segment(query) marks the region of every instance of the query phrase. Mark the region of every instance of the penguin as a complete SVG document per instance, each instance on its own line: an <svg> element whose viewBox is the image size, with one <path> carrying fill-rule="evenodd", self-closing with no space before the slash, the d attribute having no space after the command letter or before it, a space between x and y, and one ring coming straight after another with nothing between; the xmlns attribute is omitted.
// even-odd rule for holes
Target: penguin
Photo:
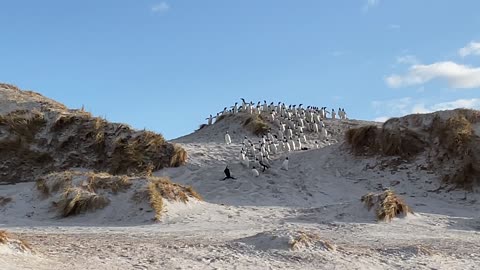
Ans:
<svg viewBox="0 0 480 270"><path fill-rule="evenodd" d="M254 166L251 171L252 171L252 175L255 177L259 177L260 174L259 173L255 166Z"/></svg>
<svg viewBox="0 0 480 270"><path fill-rule="evenodd" d="M250 161L248 157L246 157L245 160L242 161L242 165L246 167L247 168L251 167L250 166Z"/></svg>
<svg viewBox="0 0 480 270"><path fill-rule="evenodd" d="M333 108L332 107L331 119L334 120L336 119L336 114Z"/></svg>
<svg viewBox="0 0 480 270"><path fill-rule="evenodd" d="M211 115L207 118L205 119L208 120L208 125L212 125L213 121L213 118L215 118L210 114Z"/></svg>
<svg viewBox="0 0 480 270"><path fill-rule="evenodd" d="M228 130L225 135L225 141L226 145L230 145L231 143L231 138L228 132Z"/></svg>
<svg viewBox="0 0 480 270"><path fill-rule="evenodd" d="M289 167L289 161L288 157L286 157L282 164L281 170L282 169L288 171Z"/></svg>

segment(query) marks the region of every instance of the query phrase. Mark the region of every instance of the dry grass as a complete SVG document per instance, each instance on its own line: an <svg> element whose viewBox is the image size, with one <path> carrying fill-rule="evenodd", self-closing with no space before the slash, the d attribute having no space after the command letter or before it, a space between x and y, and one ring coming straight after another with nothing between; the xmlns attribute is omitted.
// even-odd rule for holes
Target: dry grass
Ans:
<svg viewBox="0 0 480 270"><path fill-rule="evenodd" d="M155 212L155 220L160 220L163 209L164 208L163 199L170 201L178 201L186 203L191 199L189 198L194 198L198 200L202 200L202 197L191 187L185 187L181 185L171 182L170 178L164 177L147 177L148 181L146 193L142 192L138 192L133 196L135 196L134 200L138 201L142 201L145 197L148 198L149 202L151 206Z"/></svg>
<svg viewBox="0 0 480 270"><path fill-rule="evenodd" d="M346 133L345 137L353 152L357 155L370 155L381 154L387 156L400 156L406 158L412 157L420 153L425 150L425 143L416 132L405 130L400 131L383 128L382 129L375 126L365 126L363 127L349 129Z"/></svg>
<svg viewBox="0 0 480 270"><path fill-rule="evenodd" d="M174 147L173 154L170 160L170 166L173 167L178 167L186 164L187 158L188 156L186 150L177 144L175 144Z"/></svg>
<svg viewBox="0 0 480 270"><path fill-rule="evenodd" d="M8 197L4 197L0 196L0 207L2 207L6 205L12 201L12 199Z"/></svg>
<svg viewBox="0 0 480 270"><path fill-rule="evenodd" d="M72 187L72 181L74 176L80 174L79 172L67 171L62 172L51 173L41 177L36 180L36 187L38 191L46 197L50 196L51 194L56 193L62 190Z"/></svg>
<svg viewBox="0 0 480 270"><path fill-rule="evenodd" d="M323 248L330 251L334 251L336 249L334 245L328 241L321 240L320 236L316 234L303 232L299 232L299 236L294 239L290 243L290 249L296 251L301 250L305 248L311 247L315 245L322 244Z"/></svg>
<svg viewBox="0 0 480 270"><path fill-rule="evenodd" d="M119 192L123 192L129 189L132 185L130 179L126 176L114 176L104 173L95 173L91 172L87 174L87 190L94 193L100 190L109 190L115 194Z"/></svg>
<svg viewBox="0 0 480 270"><path fill-rule="evenodd" d="M76 215L87 212L105 208L109 203L109 199L103 196L98 195L95 193L84 190L80 188L68 188L64 192L60 201L55 204L60 213L63 217L68 217Z"/></svg>
<svg viewBox="0 0 480 270"><path fill-rule="evenodd" d="M369 211L374 208L375 208L377 220L382 221L390 222L394 218L400 216L405 216L408 214L413 212L409 206L399 197L391 190L387 190L379 194L370 193L362 196L361 200L365 205Z"/></svg>
<svg viewBox="0 0 480 270"><path fill-rule="evenodd" d="M264 135L268 133L269 129L268 125L261 115L253 115L248 118L244 121L243 126L245 127L254 134L258 136Z"/></svg>
<svg viewBox="0 0 480 270"><path fill-rule="evenodd" d="M42 114L38 113L32 113L20 111L15 111L17 112L12 112L7 115L3 116L0 115L0 126L6 126L12 134L16 135L20 140L26 143L29 143L33 141L37 133L45 126L46 122Z"/></svg>
<svg viewBox="0 0 480 270"><path fill-rule="evenodd" d="M147 186L149 202L155 213L154 221L158 221L162 218L161 217L163 210L164 205L163 204L163 198L158 188L158 183L156 182L150 181Z"/></svg>
<svg viewBox="0 0 480 270"><path fill-rule="evenodd" d="M374 152L378 151L378 146L376 142L377 137L379 130L377 126L365 126L357 128L348 129L345 136L347 142L351 147L355 154L361 154Z"/></svg>
<svg viewBox="0 0 480 270"><path fill-rule="evenodd" d="M10 243L11 244L15 245L20 251L25 252L33 252L33 250L31 246L27 241L20 239L17 238L3 230L0 230L0 244L1 244L5 245Z"/></svg>

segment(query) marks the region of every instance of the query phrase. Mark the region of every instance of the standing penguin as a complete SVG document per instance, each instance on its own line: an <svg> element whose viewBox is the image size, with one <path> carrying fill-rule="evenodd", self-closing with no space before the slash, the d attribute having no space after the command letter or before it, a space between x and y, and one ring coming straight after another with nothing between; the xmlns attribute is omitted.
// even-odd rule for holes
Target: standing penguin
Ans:
<svg viewBox="0 0 480 270"><path fill-rule="evenodd" d="M331 118L331 119L335 120L336 118L336 114L334 110L335 109L332 109Z"/></svg>
<svg viewBox="0 0 480 270"><path fill-rule="evenodd" d="M289 160L288 157L287 156L282 164L281 170L282 169L288 171L289 164Z"/></svg>
<svg viewBox="0 0 480 270"><path fill-rule="evenodd" d="M210 114L211 115L207 118L205 119L208 120L208 125L212 125L213 120L213 116Z"/></svg>
<svg viewBox="0 0 480 270"><path fill-rule="evenodd" d="M228 132L228 130L225 135L225 141L226 145L230 145L231 143L231 138Z"/></svg>

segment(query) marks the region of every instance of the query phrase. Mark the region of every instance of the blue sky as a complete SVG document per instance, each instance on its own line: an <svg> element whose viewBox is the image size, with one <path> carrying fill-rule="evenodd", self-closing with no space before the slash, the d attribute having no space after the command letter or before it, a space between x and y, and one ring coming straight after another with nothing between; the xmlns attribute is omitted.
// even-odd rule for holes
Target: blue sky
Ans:
<svg viewBox="0 0 480 270"><path fill-rule="evenodd" d="M80 1L50 0L0 1L0 81L14 84L23 89L34 90L74 108L83 106L96 115L106 116L108 120L128 123L137 128L145 128L163 133L168 139L192 132L210 114L214 114L243 97L253 101L264 100L332 107L344 107L351 118L380 120L386 117L458 107L480 107L480 1L415 0L343 0L331 1L309 0L290 1L276 0L207 0L203 1L187 0L84 0Z"/></svg>

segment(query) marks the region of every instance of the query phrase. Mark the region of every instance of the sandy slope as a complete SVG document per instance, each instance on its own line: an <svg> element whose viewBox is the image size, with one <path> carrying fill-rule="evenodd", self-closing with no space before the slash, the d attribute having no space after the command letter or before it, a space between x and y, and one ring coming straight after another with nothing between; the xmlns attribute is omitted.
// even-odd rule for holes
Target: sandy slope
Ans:
<svg viewBox="0 0 480 270"><path fill-rule="evenodd" d="M158 170L157 175L169 175L173 181L194 186L206 201L187 205L169 204L164 219L156 225L139 218L132 220L124 215L124 207L119 201L116 207L70 219L59 219L44 214L48 209L35 198L32 182L11 186L0 186L0 196L10 196L14 201L0 209L0 226L30 241L38 254L11 253L0 256L0 269L124 269L477 269L480 264L480 217L479 196L458 191L451 192L435 191L439 186L436 173L416 168L423 163L422 157L412 164L382 169L382 160L370 159L358 159L350 155L338 144L315 150L290 153L291 164L288 172L279 170L283 155L277 156L272 169L255 178L238 162L239 140L234 137L234 145L225 146L218 130L202 131L197 141L194 135L178 140L191 155L187 166ZM373 213L368 213L359 202L360 197L369 191L378 191L391 186L412 206L416 214L403 219L397 219L389 224L376 222ZM316 236L319 240L299 250L291 251L289 242L297 237L302 231ZM235 180L221 181L225 164L230 164ZM334 245L334 250L326 249L321 241L327 241ZM340 124L333 122L332 127Z"/></svg>

